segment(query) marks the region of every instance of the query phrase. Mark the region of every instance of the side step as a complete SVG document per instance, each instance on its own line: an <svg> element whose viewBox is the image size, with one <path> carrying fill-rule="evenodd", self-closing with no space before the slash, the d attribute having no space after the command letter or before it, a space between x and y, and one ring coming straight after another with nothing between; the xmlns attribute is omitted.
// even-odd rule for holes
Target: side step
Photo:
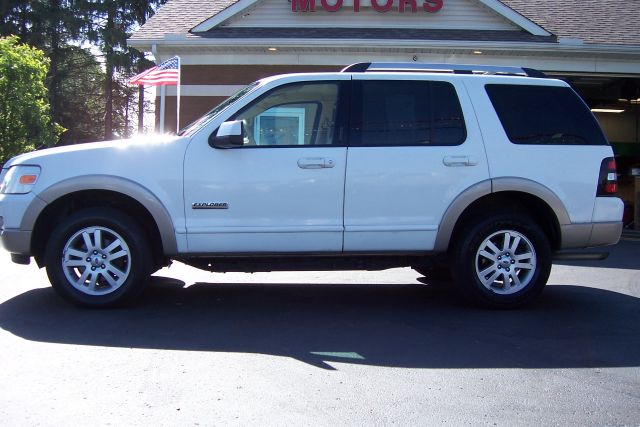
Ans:
<svg viewBox="0 0 640 427"><path fill-rule="evenodd" d="M601 261L607 259L609 255L609 252L595 252L573 251L559 251L554 254L553 259L561 261L564 260L570 260L593 261Z"/></svg>

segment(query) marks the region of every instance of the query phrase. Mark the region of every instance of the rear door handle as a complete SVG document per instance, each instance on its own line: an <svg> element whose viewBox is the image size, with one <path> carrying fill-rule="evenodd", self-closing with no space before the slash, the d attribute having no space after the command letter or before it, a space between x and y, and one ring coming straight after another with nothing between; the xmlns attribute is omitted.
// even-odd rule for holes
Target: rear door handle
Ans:
<svg viewBox="0 0 640 427"><path fill-rule="evenodd" d="M299 168L306 169L334 168L335 164L335 160L328 158L316 157L311 158L303 158L299 159L297 163Z"/></svg>
<svg viewBox="0 0 640 427"><path fill-rule="evenodd" d="M470 166L474 166L478 164L477 160L471 156L461 155L454 156L445 156L443 159L443 163L445 166L452 167Z"/></svg>

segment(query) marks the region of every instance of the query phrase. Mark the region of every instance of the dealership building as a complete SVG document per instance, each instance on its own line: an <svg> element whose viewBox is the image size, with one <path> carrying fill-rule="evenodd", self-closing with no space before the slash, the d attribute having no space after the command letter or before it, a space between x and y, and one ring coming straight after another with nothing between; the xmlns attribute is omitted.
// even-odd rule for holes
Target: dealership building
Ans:
<svg viewBox="0 0 640 427"><path fill-rule="evenodd" d="M338 70L351 63L373 61L508 65L534 68L570 83L593 109L613 146L619 161L621 195L630 206L640 190L640 179L632 176L632 169L640 169L640 3L635 0L359 0L170 0L129 39L129 44L139 50L152 53L158 63L178 54L182 62L180 125L184 126L248 83L263 77L281 73ZM166 109L166 129L176 129L176 86L167 88Z"/></svg>

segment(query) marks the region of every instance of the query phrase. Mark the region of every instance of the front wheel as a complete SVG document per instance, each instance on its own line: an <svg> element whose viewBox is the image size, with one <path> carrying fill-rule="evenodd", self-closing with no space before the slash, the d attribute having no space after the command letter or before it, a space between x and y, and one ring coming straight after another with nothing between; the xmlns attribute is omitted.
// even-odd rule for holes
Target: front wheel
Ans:
<svg viewBox="0 0 640 427"><path fill-rule="evenodd" d="M53 231L46 246L45 263L48 276L54 288L60 296L77 305L95 307L112 306L127 302L139 295L150 273L150 258L148 246L143 231L132 219L120 212L109 208L91 208L74 213L60 223Z"/></svg>
<svg viewBox="0 0 640 427"><path fill-rule="evenodd" d="M456 284L465 296L479 305L496 308L512 308L530 303L541 293L548 279L552 263L552 255L548 238L534 220L524 215L494 215L463 229L454 245L453 252L455 266L452 270Z"/></svg>

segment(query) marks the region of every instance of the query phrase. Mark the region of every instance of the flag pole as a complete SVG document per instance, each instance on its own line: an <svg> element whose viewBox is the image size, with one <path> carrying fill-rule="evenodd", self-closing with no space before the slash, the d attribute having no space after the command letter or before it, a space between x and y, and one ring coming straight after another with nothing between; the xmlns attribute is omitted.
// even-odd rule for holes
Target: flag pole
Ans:
<svg viewBox="0 0 640 427"><path fill-rule="evenodd" d="M177 106L176 115L176 133L179 133L180 129L180 109L181 87L181 60L179 56L177 56L178 66L178 71L177 94L177 98L176 102Z"/></svg>
<svg viewBox="0 0 640 427"><path fill-rule="evenodd" d="M166 86L161 84L160 89L161 98L160 103L160 118L159 129L160 133L164 133L165 115L165 104Z"/></svg>

